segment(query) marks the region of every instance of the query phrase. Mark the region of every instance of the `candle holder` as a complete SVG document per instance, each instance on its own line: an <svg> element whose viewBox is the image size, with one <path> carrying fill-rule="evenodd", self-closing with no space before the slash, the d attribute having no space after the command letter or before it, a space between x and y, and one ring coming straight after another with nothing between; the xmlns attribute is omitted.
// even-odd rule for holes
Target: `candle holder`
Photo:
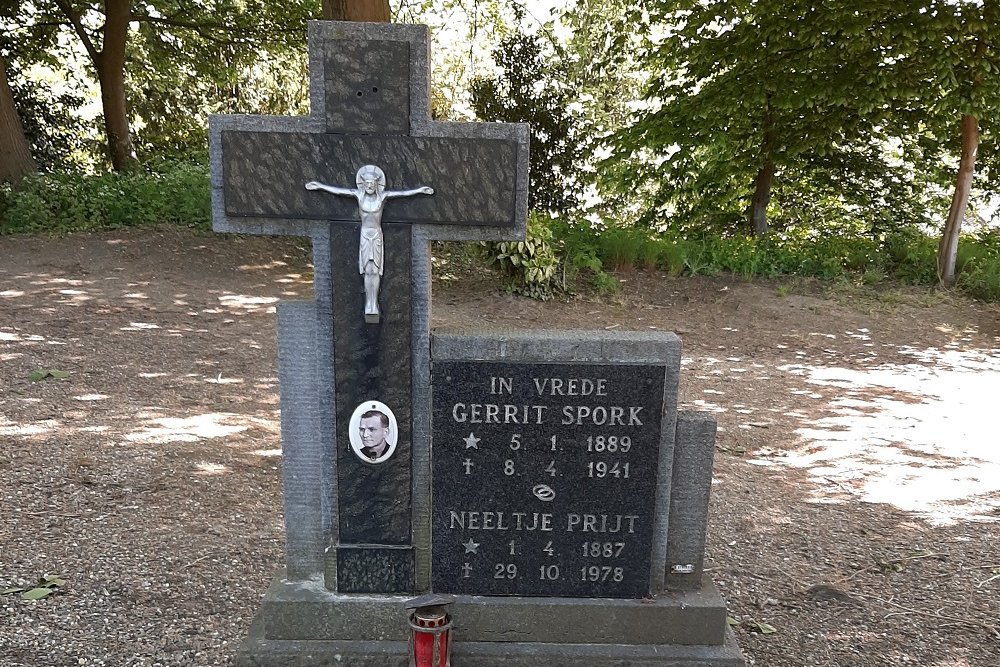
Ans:
<svg viewBox="0 0 1000 667"><path fill-rule="evenodd" d="M406 608L414 610L409 614L409 667L451 667L450 657L452 641L451 632L452 622L446 607L455 600L450 596L431 594L413 599L406 603Z"/></svg>

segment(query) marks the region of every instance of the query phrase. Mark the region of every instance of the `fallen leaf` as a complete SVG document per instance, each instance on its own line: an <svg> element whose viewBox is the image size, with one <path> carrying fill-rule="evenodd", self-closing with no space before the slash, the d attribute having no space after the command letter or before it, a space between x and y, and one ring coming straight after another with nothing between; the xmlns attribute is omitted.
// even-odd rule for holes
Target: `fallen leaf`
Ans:
<svg viewBox="0 0 1000 667"><path fill-rule="evenodd" d="M29 379L33 382L37 382L48 378L63 379L70 377L70 373L66 371L55 369L40 369L32 372L29 375Z"/></svg>
<svg viewBox="0 0 1000 667"><path fill-rule="evenodd" d="M38 600L46 597L50 595L54 592L54 588L39 587L41 588L34 588L23 593L21 597L27 600Z"/></svg>

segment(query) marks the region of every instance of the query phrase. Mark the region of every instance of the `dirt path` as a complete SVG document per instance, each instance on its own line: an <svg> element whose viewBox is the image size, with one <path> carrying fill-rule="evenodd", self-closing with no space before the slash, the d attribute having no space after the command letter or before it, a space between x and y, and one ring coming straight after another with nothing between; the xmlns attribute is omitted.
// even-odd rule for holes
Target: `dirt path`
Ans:
<svg viewBox="0 0 1000 667"><path fill-rule="evenodd" d="M1000 549L996 548L1000 510L1000 450L995 416L1000 377L1000 310L920 290L836 290L832 297L814 283L669 278L652 274L629 274L620 297L541 303L496 294L492 277L441 278L435 286L434 323L529 327L674 330L684 338L681 407L715 411L720 424L709 545L710 566L730 605L746 655L756 665L903 665L996 667L1000 659ZM23 602L16 593L0 597L0 665L228 665L282 554L279 433L273 309L277 299L311 297L310 271L303 241L130 231L56 239L0 238L0 589L55 573L67 580L63 593L38 602ZM67 370L69 378L30 381L32 371Z"/></svg>

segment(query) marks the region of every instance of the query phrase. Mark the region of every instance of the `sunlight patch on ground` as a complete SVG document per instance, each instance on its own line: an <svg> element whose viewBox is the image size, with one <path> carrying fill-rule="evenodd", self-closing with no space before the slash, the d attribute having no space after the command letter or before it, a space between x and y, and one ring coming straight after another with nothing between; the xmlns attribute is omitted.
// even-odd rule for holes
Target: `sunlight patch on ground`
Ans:
<svg viewBox="0 0 1000 667"><path fill-rule="evenodd" d="M206 413L185 418L159 418L152 420L153 426L148 426L126 435L125 439L132 442L165 443L180 442L191 442L204 439L225 438L247 430L250 426L247 419L232 413Z"/></svg>
<svg viewBox="0 0 1000 667"><path fill-rule="evenodd" d="M271 260L270 262L259 264L245 264L238 266L238 270L245 271L268 270L287 266L286 262L279 260Z"/></svg>
<svg viewBox="0 0 1000 667"><path fill-rule="evenodd" d="M244 380L240 378L224 378L221 373L219 375L213 378L206 378L205 382L213 384L218 384L222 385L227 384L240 384L244 382Z"/></svg>
<svg viewBox="0 0 1000 667"><path fill-rule="evenodd" d="M251 312L273 312L275 303L279 300L277 297L265 297L229 294L218 297L221 305L233 309L239 309Z"/></svg>
<svg viewBox="0 0 1000 667"><path fill-rule="evenodd" d="M5 419L0 427L0 436L19 436L23 437L39 435L49 433L60 424L54 420L47 420L30 424L16 424Z"/></svg>
<svg viewBox="0 0 1000 667"><path fill-rule="evenodd" d="M281 456L282 452L283 451L279 448L275 449L267 449L255 450L250 453L253 455L263 457L276 457Z"/></svg>
<svg viewBox="0 0 1000 667"><path fill-rule="evenodd" d="M795 432L802 438L802 446L778 458L759 458L752 463L763 465L788 465L808 469L818 487L818 496L847 491L866 501L890 504L941 523L964 519L1000 520L1000 443L995 422L1000 374L1000 356L989 350L902 349L926 364L885 364L862 370L839 367L793 364L778 369L804 378L807 384L835 389L843 393L830 401L831 415L809 420Z"/></svg>
<svg viewBox="0 0 1000 667"><path fill-rule="evenodd" d="M200 462L196 465L197 473L195 474L210 476L219 475L229 471L225 465L207 462Z"/></svg>
<svg viewBox="0 0 1000 667"><path fill-rule="evenodd" d="M85 394L87 395L74 396L73 399L80 401L97 401L109 399L110 397L109 395L101 394Z"/></svg>
<svg viewBox="0 0 1000 667"><path fill-rule="evenodd" d="M691 401L691 404L703 410L719 413L725 412L729 409L717 404L708 402L701 399Z"/></svg>
<svg viewBox="0 0 1000 667"><path fill-rule="evenodd" d="M0 331L0 341L9 342L35 342L46 341L45 337L38 335L23 335L15 333Z"/></svg>

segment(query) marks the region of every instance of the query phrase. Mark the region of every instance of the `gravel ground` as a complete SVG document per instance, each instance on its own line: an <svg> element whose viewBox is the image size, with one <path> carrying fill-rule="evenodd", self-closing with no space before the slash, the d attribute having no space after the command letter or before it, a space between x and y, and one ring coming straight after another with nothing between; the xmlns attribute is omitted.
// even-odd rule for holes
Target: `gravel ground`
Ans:
<svg viewBox="0 0 1000 667"><path fill-rule="evenodd" d="M931 667L1000 666L1000 549L996 547L1000 512L1000 456L994 416L1000 380L1000 311L953 296L911 289L827 288L816 283L682 279L642 273L624 275L622 296L540 303L497 294L491 276L439 272L434 311L436 323L485 322L527 327L656 328L679 331L685 343L681 407L715 411L720 425L708 550L710 571L727 597L739 641L752 665L925 665ZM50 574L65 581L51 596L31 602L15 592L0 596L0 666L65 665L229 665L269 581L284 558L273 306L281 298L310 298L310 271L302 242L157 231L79 235L57 240L0 236L0 587L25 587ZM31 381L30 374L46 369L70 374Z"/></svg>

